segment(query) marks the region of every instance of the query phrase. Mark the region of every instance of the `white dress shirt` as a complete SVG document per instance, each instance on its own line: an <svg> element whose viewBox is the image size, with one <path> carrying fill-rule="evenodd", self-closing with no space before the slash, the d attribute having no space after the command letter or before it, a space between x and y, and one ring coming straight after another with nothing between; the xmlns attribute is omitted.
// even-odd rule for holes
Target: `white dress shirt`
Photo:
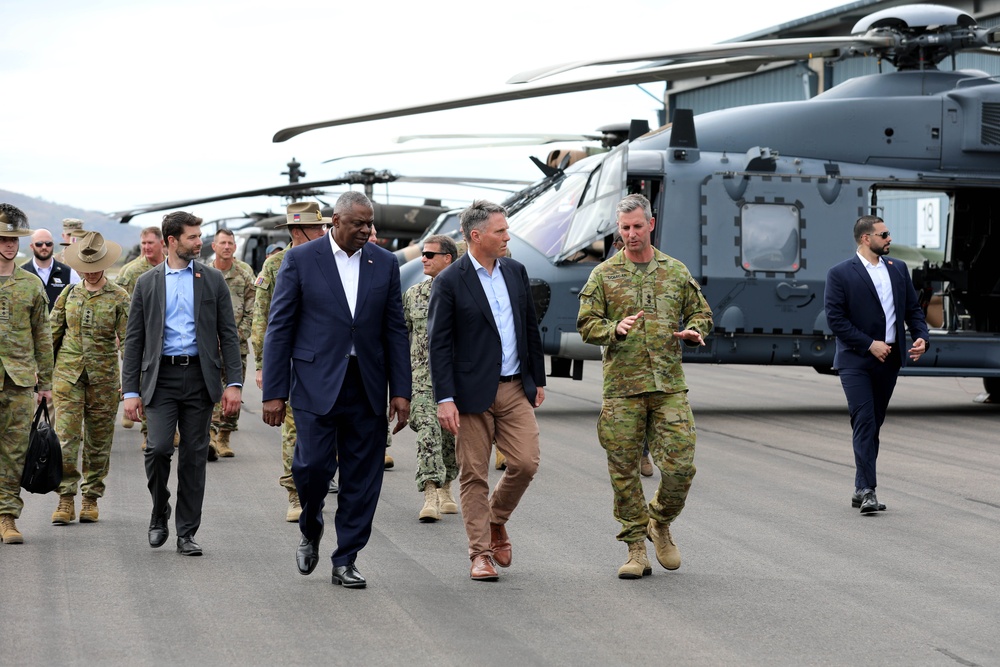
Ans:
<svg viewBox="0 0 1000 667"><path fill-rule="evenodd" d="M896 336L895 326L896 318L891 281L884 258L880 257L876 264L872 264L858 252L858 256L867 270L876 288L882 308L885 314L886 324L885 343L894 345Z"/></svg>

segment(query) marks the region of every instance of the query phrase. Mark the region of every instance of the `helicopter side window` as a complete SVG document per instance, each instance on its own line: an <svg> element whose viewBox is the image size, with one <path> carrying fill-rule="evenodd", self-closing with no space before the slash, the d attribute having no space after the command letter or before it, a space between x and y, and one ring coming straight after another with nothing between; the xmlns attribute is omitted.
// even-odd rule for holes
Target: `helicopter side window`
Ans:
<svg viewBox="0 0 1000 667"><path fill-rule="evenodd" d="M741 213L741 265L747 271L790 272L798 271L801 265L800 250L800 221L799 210L796 206L781 204L744 204Z"/></svg>

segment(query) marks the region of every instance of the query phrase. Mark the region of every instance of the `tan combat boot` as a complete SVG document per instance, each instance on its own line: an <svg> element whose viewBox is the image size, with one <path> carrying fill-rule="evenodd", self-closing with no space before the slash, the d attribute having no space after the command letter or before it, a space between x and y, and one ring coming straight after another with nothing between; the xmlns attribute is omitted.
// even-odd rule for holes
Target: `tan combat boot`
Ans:
<svg viewBox="0 0 1000 667"><path fill-rule="evenodd" d="M17 529L14 516L8 514L0 515L0 537L4 544L19 544L23 543L23 536Z"/></svg>
<svg viewBox="0 0 1000 667"><path fill-rule="evenodd" d="M424 491L425 499L423 507L419 514L419 521L425 523L438 521L441 517L438 496L438 487L434 482L429 481L425 483Z"/></svg>
<svg viewBox="0 0 1000 667"><path fill-rule="evenodd" d="M143 434L142 438L141 449L144 452L147 448L147 438L146 434Z"/></svg>
<svg viewBox="0 0 1000 667"><path fill-rule="evenodd" d="M647 554L646 546L644 541L637 541L639 542L628 543L628 560L618 569L618 577L621 579L638 579L652 574L652 569Z"/></svg>
<svg viewBox="0 0 1000 667"><path fill-rule="evenodd" d="M394 459L389 455L385 453L384 462L384 469L390 469L394 467Z"/></svg>
<svg viewBox="0 0 1000 667"><path fill-rule="evenodd" d="M506 458L497 448L496 452L495 463L495 470L506 470Z"/></svg>
<svg viewBox="0 0 1000 667"><path fill-rule="evenodd" d="M647 531L649 538L654 544L657 560L666 570L675 570L679 568L681 564L681 555L671 536L669 524L659 522L651 518L648 524Z"/></svg>
<svg viewBox="0 0 1000 667"><path fill-rule="evenodd" d="M65 525L76 519L75 510L75 495L61 495L59 501L58 508L52 513L51 522L56 525Z"/></svg>
<svg viewBox="0 0 1000 667"><path fill-rule="evenodd" d="M134 421L130 419L123 414L121 421L123 427L127 429L131 429L134 425Z"/></svg>
<svg viewBox="0 0 1000 667"><path fill-rule="evenodd" d="M81 523L92 523L98 521L99 514L97 501L96 497L84 495L82 499L81 509L79 519Z"/></svg>
<svg viewBox="0 0 1000 667"><path fill-rule="evenodd" d="M229 444L231 431L220 429L216 435L215 438L216 449L219 456L225 458L234 457L234 453Z"/></svg>
<svg viewBox="0 0 1000 667"><path fill-rule="evenodd" d="M299 497L297 491L291 489L288 493L289 503L286 515L286 522L298 522L302 510Z"/></svg>
<svg viewBox="0 0 1000 667"><path fill-rule="evenodd" d="M438 489L438 497L439 509L441 514L456 514L458 511L458 506L452 494L450 481Z"/></svg>

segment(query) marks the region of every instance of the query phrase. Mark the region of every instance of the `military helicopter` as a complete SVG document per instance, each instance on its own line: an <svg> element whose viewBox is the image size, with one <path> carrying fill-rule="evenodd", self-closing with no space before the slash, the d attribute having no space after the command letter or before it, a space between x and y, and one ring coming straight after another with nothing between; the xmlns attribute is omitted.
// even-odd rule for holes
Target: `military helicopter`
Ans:
<svg viewBox="0 0 1000 667"><path fill-rule="evenodd" d="M318 128L474 105L621 85L755 69L774 61L868 56L893 65L896 70L852 78L806 101L759 104L694 115L690 110L676 109L671 123L604 154L572 164L528 204L509 217L512 254L529 268L545 351L552 356L552 375L582 378L583 361L600 359L600 349L583 343L576 331L577 295L593 267L610 253L617 201L627 193L641 192L654 203L656 245L685 263L701 284L715 314L715 330L705 347L684 351L687 362L806 365L828 373L836 348L822 308L827 268L856 251L849 231L858 215L880 212L892 228L895 207L920 207L937 217L944 248L939 256L910 261L915 283L940 303L927 309L932 331L929 352L904 370L908 375L982 377L987 391L1000 394L1000 152L1000 85L996 77L976 70L954 70L957 52L1000 53L998 28L982 29L971 15L950 7L929 4L895 6L861 18L848 36L731 42L696 49L659 52L545 68L514 77L513 82L534 82L556 73L597 65L649 63L627 72L556 84L534 84L496 93L288 128L275 134L275 142ZM954 69L943 72L937 65L950 58Z"/></svg>
<svg viewBox="0 0 1000 667"><path fill-rule="evenodd" d="M364 169L348 172L337 178L310 182L301 182L306 174L301 168L301 164L293 157L282 174L288 176L289 183L278 186L191 199L157 203L112 213L108 216L126 224L140 214L190 207L206 203L261 196L280 196L291 202L306 198L315 198L320 201L332 194L325 189L337 186L362 186L366 194L373 202L380 240L390 247L406 244L420 236L437 217L449 209L438 199L422 199L421 204L385 204L374 200L374 185L401 182L440 184L465 184L480 187L506 186L500 190L507 193L513 187L524 185L523 181L483 178L455 178L424 176L410 177L397 175L387 170ZM276 242L288 243L291 238L284 228L275 227L286 219L283 213L268 213L252 213L242 217L212 221L204 226L203 254L207 259L211 254L210 243L216 229L223 226L233 229L237 245L236 257L250 264L255 271L260 271L265 257L266 246ZM332 212L328 210L323 214L328 216Z"/></svg>

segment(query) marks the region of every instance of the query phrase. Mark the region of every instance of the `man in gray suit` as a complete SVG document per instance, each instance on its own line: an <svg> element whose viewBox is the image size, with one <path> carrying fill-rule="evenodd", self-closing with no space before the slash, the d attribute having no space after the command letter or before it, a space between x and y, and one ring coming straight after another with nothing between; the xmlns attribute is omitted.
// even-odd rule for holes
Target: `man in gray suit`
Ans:
<svg viewBox="0 0 1000 667"><path fill-rule="evenodd" d="M224 414L235 414L241 404L242 370L238 335L228 288L221 272L196 260L201 251L201 219L185 211L165 214L161 228L168 250L167 260L139 277L132 296L122 369L125 417L138 421L145 412L148 425L145 465L153 506L148 538L151 547L162 547L169 535L167 524L170 514L168 482L175 430L179 433L176 529L178 553L199 557L203 551L193 538L200 524L209 441L209 426L214 404L221 401ZM222 368L230 384L222 390Z"/></svg>

